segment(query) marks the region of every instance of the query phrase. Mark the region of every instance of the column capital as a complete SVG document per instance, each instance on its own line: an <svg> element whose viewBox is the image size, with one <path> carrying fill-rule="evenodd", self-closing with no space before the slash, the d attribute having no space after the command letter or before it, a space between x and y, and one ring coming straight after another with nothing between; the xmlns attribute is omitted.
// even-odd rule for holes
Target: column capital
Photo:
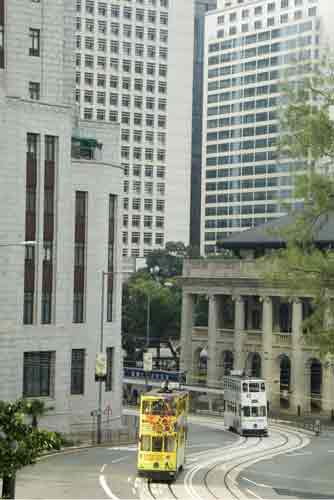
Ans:
<svg viewBox="0 0 334 500"><path fill-rule="evenodd" d="M213 301L216 300L217 296L217 294L211 293L208 294L208 299L209 301Z"/></svg>
<svg viewBox="0 0 334 500"><path fill-rule="evenodd" d="M232 295L232 301L233 301L237 303L243 303L244 301L244 297L241 295Z"/></svg>
<svg viewBox="0 0 334 500"><path fill-rule="evenodd" d="M260 296L260 302L266 303L268 304L272 303L272 297L270 296Z"/></svg>
<svg viewBox="0 0 334 500"><path fill-rule="evenodd" d="M292 297L288 300L293 304L300 304L302 303L302 299L299 297Z"/></svg>

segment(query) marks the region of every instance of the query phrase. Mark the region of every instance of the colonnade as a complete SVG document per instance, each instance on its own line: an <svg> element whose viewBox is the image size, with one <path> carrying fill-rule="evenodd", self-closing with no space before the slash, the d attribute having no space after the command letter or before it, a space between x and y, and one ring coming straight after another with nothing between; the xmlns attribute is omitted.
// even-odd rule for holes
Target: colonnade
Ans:
<svg viewBox="0 0 334 500"><path fill-rule="evenodd" d="M280 386L280 356L284 355L290 359L291 375L289 394L290 408L294 413L308 411L310 407L310 401L309 397L311 384L310 377L307 373L306 360L314 356L314 352L304 344L302 337L301 326L303 319L303 303L299 298L294 298L292 304L292 324L289 344L280 349L274 345L273 324L273 300L271 296L265 295L259 298L262 303L262 331L259 340L261 344L260 352L262 369L261 377L268 381L268 397L273 407L279 407L281 395ZM208 334L205 347L207 351L207 386L214 386L217 382L217 365L221 344L224 340L219 334L219 294L208 294ZM191 375L193 370L193 344L197 341L192 338L194 323L194 314L195 294L183 291L183 300L181 335L181 369ZM234 360L234 369L244 369L246 365L246 346L248 333L245 327L245 295L232 296L234 303L233 352ZM334 405L334 365L323 363L321 387L322 406L323 410L331 410Z"/></svg>

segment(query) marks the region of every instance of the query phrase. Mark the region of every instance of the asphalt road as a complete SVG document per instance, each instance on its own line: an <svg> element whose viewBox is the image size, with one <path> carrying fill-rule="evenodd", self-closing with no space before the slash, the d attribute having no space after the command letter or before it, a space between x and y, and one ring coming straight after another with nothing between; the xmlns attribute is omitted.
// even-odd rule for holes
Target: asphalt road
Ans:
<svg viewBox="0 0 334 500"><path fill-rule="evenodd" d="M91 448L76 453L55 455L44 460L31 467L27 467L19 472L17 479L16 498L45 499L99 499L106 498L133 499L138 498L136 487L136 450L135 446L115 448ZM196 460L198 453L230 444L237 440L236 436L218 429L210 428L204 425L193 424L189 425L189 435L187 456L190 461ZM109 491L109 496L103 487L103 482Z"/></svg>
<svg viewBox="0 0 334 500"><path fill-rule="evenodd" d="M247 492L255 493L256 496L265 499L283 499L287 498L308 499L334 499L334 435L327 435L313 438L311 444L307 447L301 450L281 455L267 461L262 461L255 465L250 467L239 476L239 485Z"/></svg>
<svg viewBox="0 0 334 500"><path fill-rule="evenodd" d="M100 499L109 498L116 500L152 498L145 495L136 474L136 446L116 448L92 448L68 454L55 455L43 460L34 466L25 468L18 474L16 498L47 499ZM274 499L305 498L334 499L334 436L327 435L313 438L307 447L260 462L242 471L238 479L239 485L247 498ZM193 466L206 460L208 450L214 453L215 448L230 447L237 441L239 437L215 427L215 423L203 419L201 426L198 420L190 425L185 475ZM163 485L155 484L153 490L156 494L153 498L172 498L164 495ZM211 480L219 486L222 480L219 466ZM183 500L182 477L175 486L176 493L180 492L179 498ZM256 438L252 438L243 446L250 447L254 446ZM220 450L219 455L224 461L224 452ZM197 478L197 484L201 477L200 473ZM270 443L269 438L263 444ZM227 450L225 457L230 456Z"/></svg>

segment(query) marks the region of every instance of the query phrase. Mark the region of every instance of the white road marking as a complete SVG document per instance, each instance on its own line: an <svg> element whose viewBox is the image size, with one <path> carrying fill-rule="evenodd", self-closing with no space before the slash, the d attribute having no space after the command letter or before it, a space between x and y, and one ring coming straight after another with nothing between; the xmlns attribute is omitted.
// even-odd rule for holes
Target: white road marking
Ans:
<svg viewBox="0 0 334 500"><path fill-rule="evenodd" d="M258 487L270 488L272 487L261 483L256 483L256 482L245 477L240 478L242 479L249 482L250 483Z"/></svg>
<svg viewBox="0 0 334 500"><path fill-rule="evenodd" d="M113 500L121 500L117 496L113 494L108 485L104 476L105 475L100 475L99 477L99 481L101 486L107 495L107 496Z"/></svg>
<svg viewBox="0 0 334 500"><path fill-rule="evenodd" d="M209 447L212 448L216 447L217 449L217 445L216 443L206 444L202 443L204 444L198 444L188 445L186 446L186 450L188 450L194 448L205 448ZM231 442L226 442L223 444L228 444Z"/></svg>
<svg viewBox="0 0 334 500"><path fill-rule="evenodd" d="M256 498L262 500L262 497L259 496L252 491L247 488L245 490L250 494Z"/></svg>
<svg viewBox="0 0 334 500"><path fill-rule="evenodd" d="M115 459L111 461L111 464L113 464L121 462L125 460L128 460L128 457L124 456L122 457L117 458L119 459Z"/></svg>
<svg viewBox="0 0 334 500"><path fill-rule="evenodd" d="M310 451L308 452L301 452L287 453L286 456L288 457L301 456L312 455L312 452Z"/></svg>
<svg viewBox="0 0 334 500"><path fill-rule="evenodd" d="M104 464L101 469L100 472L103 473L106 466L106 464Z"/></svg>
<svg viewBox="0 0 334 500"><path fill-rule="evenodd" d="M334 453L334 450L328 450L328 453Z"/></svg>
<svg viewBox="0 0 334 500"><path fill-rule="evenodd" d="M133 446L129 447L123 446L125 447L114 447L108 448L108 450L115 451L129 451L134 452L132 451L137 451L137 446Z"/></svg>

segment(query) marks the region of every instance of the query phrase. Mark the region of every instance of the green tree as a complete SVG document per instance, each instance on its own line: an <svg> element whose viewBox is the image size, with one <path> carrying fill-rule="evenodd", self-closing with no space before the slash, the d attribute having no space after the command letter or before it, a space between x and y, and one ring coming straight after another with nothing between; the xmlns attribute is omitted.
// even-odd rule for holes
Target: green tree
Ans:
<svg viewBox="0 0 334 500"><path fill-rule="evenodd" d="M37 428L38 426L38 418L44 416L48 411L53 410L53 407L48 407L46 406L44 401L37 399L33 399L35 400L27 400L26 403L25 407L26 411L26 414L31 416L32 420L31 424L33 428Z"/></svg>
<svg viewBox="0 0 334 500"><path fill-rule="evenodd" d="M25 423L25 416L27 412L26 402L22 399L15 402L10 402L0 401L0 476L3 482L2 489L2 498L15 498L15 484L16 474L18 470L27 465L33 464L41 453L46 450L55 449L60 449L60 439L58 435L44 430L39 430Z"/></svg>
<svg viewBox="0 0 334 500"><path fill-rule="evenodd" d="M187 258L200 258L200 249L195 246L188 246L187 248L183 242L175 242L171 241L166 243L165 249L155 250L146 258L146 269L149 270L154 267L158 266L160 270L159 275L163 278L169 278L182 275L183 261Z"/></svg>
<svg viewBox="0 0 334 500"><path fill-rule="evenodd" d="M314 345L318 345L322 355L334 354L334 305L333 300L334 278L334 252L330 245L322 249L315 242L322 227L334 218L334 177L329 174L334 157L334 123L332 119L332 107L334 103L334 64L328 57L322 65L317 67L317 73L301 82L293 84L289 83L285 86L287 105L283 112L281 120L282 139L279 146L281 154L304 161L304 168L296 172L295 183L295 198L303 201L303 209L294 213L294 222L280 234L286 242L287 246L268 258L270 269L266 277L273 283L287 285L292 296L302 295L305 291L313 295L311 315L303 322L303 330L307 341Z"/></svg>
<svg viewBox="0 0 334 500"><path fill-rule="evenodd" d="M123 346L127 351L133 355L136 347L145 345L146 339L148 300L150 301L150 339L161 340L165 340L169 338L175 338L179 337L181 308L181 290L172 279L157 281L152 278L150 274L140 271L131 277L128 283L124 286L123 295L123 319L122 324Z"/></svg>

